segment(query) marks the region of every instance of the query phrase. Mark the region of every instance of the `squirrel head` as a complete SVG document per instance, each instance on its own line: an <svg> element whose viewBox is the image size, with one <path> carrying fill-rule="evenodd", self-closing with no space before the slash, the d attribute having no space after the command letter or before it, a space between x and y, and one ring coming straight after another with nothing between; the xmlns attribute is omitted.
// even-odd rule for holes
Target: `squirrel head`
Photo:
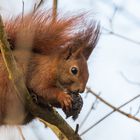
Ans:
<svg viewBox="0 0 140 140"><path fill-rule="evenodd" d="M71 52L72 50L72 48L67 48L69 49L65 50L67 52L62 52L64 53L60 56L62 59L61 58L58 65L57 78L57 86L58 86L67 92L80 93L84 92L85 86L87 82L89 74L88 73L87 63L86 59L82 53L82 50L80 49L78 49L73 52Z"/></svg>

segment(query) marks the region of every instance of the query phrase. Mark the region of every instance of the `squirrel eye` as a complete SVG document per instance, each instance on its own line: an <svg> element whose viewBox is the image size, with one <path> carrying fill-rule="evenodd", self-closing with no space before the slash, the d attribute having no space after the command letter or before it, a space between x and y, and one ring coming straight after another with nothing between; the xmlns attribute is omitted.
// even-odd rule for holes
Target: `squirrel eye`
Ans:
<svg viewBox="0 0 140 140"><path fill-rule="evenodd" d="M72 67L71 69L71 73L74 75L76 75L78 72L78 68L76 67Z"/></svg>

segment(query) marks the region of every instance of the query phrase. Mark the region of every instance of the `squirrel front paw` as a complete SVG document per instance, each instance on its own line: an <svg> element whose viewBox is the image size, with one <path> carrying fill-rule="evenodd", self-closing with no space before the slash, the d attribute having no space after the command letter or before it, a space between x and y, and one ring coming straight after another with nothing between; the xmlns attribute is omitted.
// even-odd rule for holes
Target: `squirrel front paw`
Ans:
<svg viewBox="0 0 140 140"><path fill-rule="evenodd" d="M60 92L57 98L57 99L60 104L62 109L64 109L68 110L72 108L72 100L73 100L71 96L69 94L62 92L61 93Z"/></svg>

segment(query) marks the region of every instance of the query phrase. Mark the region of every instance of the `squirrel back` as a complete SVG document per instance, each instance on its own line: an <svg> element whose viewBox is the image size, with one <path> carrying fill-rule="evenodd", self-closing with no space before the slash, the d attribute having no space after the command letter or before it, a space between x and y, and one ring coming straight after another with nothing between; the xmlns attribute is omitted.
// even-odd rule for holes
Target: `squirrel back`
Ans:
<svg viewBox="0 0 140 140"><path fill-rule="evenodd" d="M18 64L18 65L22 67L25 75L25 81L28 89L35 93L37 96L42 98L44 103L45 102L49 103L53 106L64 108L68 111L72 105L72 99L69 93L73 93L76 94L84 92L87 81L89 76L88 72L87 61L89 57L96 45L99 37L99 33L100 27L94 22L90 22L85 20L85 15L83 14L76 16L60 16L54 21L52 16L51 16L50 12L35 12L27 15L23 17L18 17L15 19L5 22L5 28L11 48ZM0 99L5 98L1 105L1 100L0 102L0 114L8 114L9 110L6 106L9 106L8 100L10 97L10 103L14 103L16 98L18 101L18 98L11 84L3 69L5 69L3 61L0 64L0 75L6 75L2 79L6 77L5 84L1 84L1 80L0 82L1 92ZM19 123L25 123L29 121L30 114L27 109L23 109L25 113L24 112L21 121L12 120L14 124ZM0 123L7 123L11 122L12 117L8 117L7 121L3 121L3 116L0 120ZM15 112L19 113L18 105L14 105L15 111L11 116L14 116ZM25 106L19 105L23 108ZM20 104L19 100L17 103Z"/></svg>

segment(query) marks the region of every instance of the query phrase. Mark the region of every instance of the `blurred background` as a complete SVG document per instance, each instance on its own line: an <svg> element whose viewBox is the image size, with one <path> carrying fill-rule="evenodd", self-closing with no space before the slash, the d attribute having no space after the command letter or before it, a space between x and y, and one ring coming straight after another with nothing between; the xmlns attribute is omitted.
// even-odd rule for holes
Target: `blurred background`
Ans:
<svg viewBox="0 0 140 140"><path fill-rule="evenodd" d="M136 96L136 99L120 109L128 114L122 114L117 111L115 111L110 115L103 120L103 117L110 113L113 109L99 100L92 94L89 92L82 95L84 101L84 105L79 117L75 122L70 118L66 120L75 130L76 124L80 124L79 133L84 140L140 140L140 124L139 120L134 120L140 118L140 98L138 98L140 93L140 24L140 0L58 0L58 11L63 13L67 12L78 13L85 11L91 13L93 20L100 21L101 27L101 36L97 45L90 58L88 62L90 74L90 77L87 86L99 96L116 108L122 105ZM36 3L39 3L39 0L4 0L0 0L0 12L4 20L8 18L13 17L22 13L23 1L24 1L24 8L26 14L31 11ZM22 127L23 133L26 140L57 140L57 138L49 128L45 128L44 124L40 123L37 119L29 124ZM0 129L0 140L22 140L21 136L18 131L16 127L2 126ZM44 2L40 8L41 9L50 9L53 4L53 0L44 0ZM58 110L61 115L65 118L65 116L61 110ZM127 117L132 115L132 119Z"/></svg>

